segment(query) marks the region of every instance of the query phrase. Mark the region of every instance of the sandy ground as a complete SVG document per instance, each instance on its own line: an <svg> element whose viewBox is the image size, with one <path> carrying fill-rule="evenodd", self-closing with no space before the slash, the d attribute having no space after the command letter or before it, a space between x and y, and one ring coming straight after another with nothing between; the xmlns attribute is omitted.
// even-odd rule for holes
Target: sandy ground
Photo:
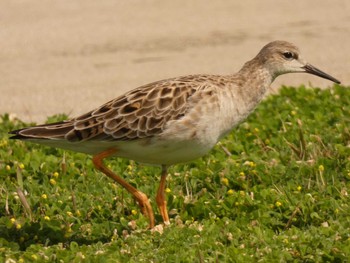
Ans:
<svg viewBox="0 0 350 263"><path fill-rule="evenodd" d="M0 113L13 113L23 120L41 122L49 115L64 113L74 116L85 112L98 106L130 89L156 80L183 75L198 73L228 74L239 70L243 63L253 57L269 41L278 39L291 41L300 47L306 60L339 79L347 86L350 82L350 0L319 0L297 1L259 0L231 1L187 0L167 1L161 0L131 1L59 0L1 0L0 8ZM332 85L329 81L305 74L290 74L278 78L272 87L276 89L282 84L291 85L301 84L324 87Z"/></svg>

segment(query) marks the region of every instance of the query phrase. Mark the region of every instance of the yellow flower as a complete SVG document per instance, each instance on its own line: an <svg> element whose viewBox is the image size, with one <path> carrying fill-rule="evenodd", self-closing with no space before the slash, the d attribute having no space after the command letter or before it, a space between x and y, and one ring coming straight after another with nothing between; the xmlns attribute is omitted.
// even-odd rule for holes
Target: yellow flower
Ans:
<svg viewBox="0 0 350 263"><path fill-rule="evenodd" d="M54 177L57 179L59 177L59 173L58 172L54 172L53 174L53 178Z"/></svg>
<svg viewBox="0 0 350 263"><path fill-rule="evenodd" d="M23 163L20 163L19 166L20 169L24 169L25 167Z"/></svg>
<svg viewBox="0 0 350 263"><path fill-rule="evenodd" d="M250 161L249 164L249 166L253 168L254 167L256 167L256 164L252 161Z"/></svg>
<svg viewBox="0 0 350 263"><path fill-rule="evenodd" d="M19 230L22 228L21 224L16 224L16 229Z"/></svg>
<svg viewBox="0 0 350 263"><path fill-rule="evenodd" d="M8 141L6 139L2 139L0 142L0 147L6 147L8 145Z"/></svg>
<svg viewBox="0 0 350 263"><path fill-rule="evenodd" d="M254 132L257 133L259 132L259 129L258 128L254 128Z"/></svg>
<svg viewBox="0 0 350 263"><path fill-rule="evenodd" d="M226 179L225 177L221 179L221 183L227 186L228 186L229 182L227 178Z"/></svg>
<svg viewBox="0 0 350 263"><path fill-rule="evenodd" d="M292 110L291 113L291 115L296 115L298 113L294 110Z"/></svg>
<svg viewBox="0 0 350 263"><path fill-rule="evenodd" d="M42 194L41 197L43 199L47 199L47 195L46 194Z"/></svg>
<svg viewBox="0 0 350 263"><path fill-rule="evenodd" d="M319 165L318 169L319 169L320 172L323 172L324 170L324 166L323 165Z"/></svg>
<svg viewBox="0 0 350 263"><path fill-rule="evenodd" d="M6 165L6 167L5 167L7 171L11 170L11 166L10 165Z"/></svg>
<svg viewBox="0 0 350 263"><path fill-rule="evenodd" d="M50 217L48 216L44 216L44 220L46 221L50 221Z"/></svg>
<svg viewBox="0 0 350 263"><path fill-rule="evenodd" d="M302 189L302 187L301 186L297 186L297 191L299 191L299 193Z"/></svg>
<svg viewBox="0 0 350 263"><path fill-rule="evenodd" d="M134 215L138 214L137 213L137 210L134 210L134 209L130 212Z"/></svg>
<svg viewBox="0 0 350 263"><path fill-rule="evenodd" d="M16 220L15 218L11 218L10 220L11 224L13 224L17 221Z"/></svg>
<svg viewBox="0 0 350 263"><path fill-rule="evenodd" d="M76 216L81 216L81 214L80 210L78 210L75 212Z"/></svg>
<svg viewBox="0 0 350 263"><path fill-rule="evenodd" d="M276 201L275 205L278 207L282 206L282 203L278 201Z"/></svg>
<svg viewBox="0 0 350 263"><path fill-rule="evenodd" d="M171 189L170 188L166 188L165 191L166 193L170 193L171 191Z"/></svg>
<svg viewBox="0 0 350 263"><path fill-rule="evenodd" d="M51 185L56 185L56 180L54 179L50 179L50 181L49 181Z"/></svg>
<svg viewBox="0 0 350 263"><path fill-rule="evenodd" d="M243 177L245 176L245 173L244 172L240 172L239 175Z"/></svg>
<svg viewBox="0 0 350 263"><path fill-rule="evenodd" d="M37 255L33 254L32 253L31 258L36 261L38 259Z"/></svg>
<svg viewBox="0 0 350 263"><path fill-rule="evenodd" d="M71 217L72 215L73 217L73 213L69 211L67 211L66 214Z"/></svg>
<svg viewBox="0 0 350 263"><path fill-rule="evenodd" d="M234 190L233 189L229 189L227 192L228 195L233 195L234 194Z"/></svg>

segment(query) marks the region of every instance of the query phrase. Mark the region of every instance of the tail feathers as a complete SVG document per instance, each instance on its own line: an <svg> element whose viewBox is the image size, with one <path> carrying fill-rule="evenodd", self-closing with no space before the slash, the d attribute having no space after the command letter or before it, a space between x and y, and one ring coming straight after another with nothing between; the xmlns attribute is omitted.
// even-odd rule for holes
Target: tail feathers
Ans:
<svg viewBox="0 0 350 263"><path fill-rule="evenodd" d="M27 140L34 139L64 139L66 134L73 129L74 129L74 125L72 122L68 121L62 121L64 122L59 122L50 124L46 124L32 127L25 128L9 132L9 135L10 134L14 135L9 138L11 139L17 139L24 140L29 139Z"/></svg>

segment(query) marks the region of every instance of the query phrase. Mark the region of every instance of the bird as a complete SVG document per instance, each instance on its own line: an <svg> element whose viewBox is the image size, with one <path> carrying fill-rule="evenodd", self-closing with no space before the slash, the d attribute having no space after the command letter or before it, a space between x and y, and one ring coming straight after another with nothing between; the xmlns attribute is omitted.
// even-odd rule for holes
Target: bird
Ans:
<svg viewBox="0 0 350 263"><path fill-rule="evenodd" d="M142 212L148 219L150 229L155 228L155 219L153 210L147 195L133 186L106 166L104 160L112 157L129 159L146 164L161 166L160 182L155 199L164 225L170 224L165 195L166 181L169 166L190 161L201 157L208 153L221 139L247 118L261 101L268 90L272 82L280 75L288 73L309 73L329 80L340 85L340 81L310 64L304 60L297 46L286 41L277 40L266 44L254 58L244 64L242 68L236 73L225 75L214 75L207 74L187 75L158 81L138 87L112 100L93 110L74 118L58 122L19 129L10 132L10 139L17 139L92 155L92 161L95 168L109 177L124 188L134 197Z"/></svg>

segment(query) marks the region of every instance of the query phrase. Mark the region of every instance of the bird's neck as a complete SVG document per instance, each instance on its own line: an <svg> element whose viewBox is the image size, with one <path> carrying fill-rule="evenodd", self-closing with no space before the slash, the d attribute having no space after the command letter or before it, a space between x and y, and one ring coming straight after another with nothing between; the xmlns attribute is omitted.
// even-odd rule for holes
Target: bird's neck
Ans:
<svg viewBox="0 0 350 263"><path fill-rule="evenodd" d="M265 95L273 79L267 70L266 72L263 67L258 67L248 61L239 72L229 77L228 84L222 93L220 117L218 127L220 127L220 134L219 138L221 138L250 115Z"/></svg>
<svg viewBox="0 0 350 263"><path fill-rule="evenodd" d="M239 87L239 93L242 94L242 98L246 103L248 108L254 109L257 105L262 99L266 93L274 79L269 70L254 59L247 62L242 68L236 75L237 78L242 80L241 84Z"/></svg>

